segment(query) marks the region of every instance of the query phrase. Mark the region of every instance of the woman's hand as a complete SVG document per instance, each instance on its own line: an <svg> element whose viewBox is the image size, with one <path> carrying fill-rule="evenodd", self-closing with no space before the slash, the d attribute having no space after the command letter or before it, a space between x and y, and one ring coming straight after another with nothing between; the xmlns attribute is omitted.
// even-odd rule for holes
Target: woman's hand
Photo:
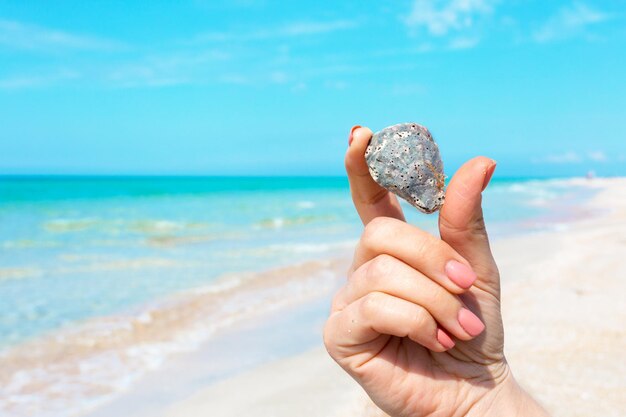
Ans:
<svg viewBox="0 0 626 417"><path fill-rule="evenodd" d="M503 328L501 319L499 273L491 252L482 214L481 195L495 169L495 161L481 157L473 159L460 168L449 184L439 219L440 239L404 222L404 217L397 198L375 183L369 173L363 154L373 132L365 127L353 131L345 162L355 206L366 228L357 247L347 283L336 295L324 333L325 344L331 356L360 383L377 405L392 416L467 416L507 415L546 416L545 412L515 383L503 353Z"/></svg>

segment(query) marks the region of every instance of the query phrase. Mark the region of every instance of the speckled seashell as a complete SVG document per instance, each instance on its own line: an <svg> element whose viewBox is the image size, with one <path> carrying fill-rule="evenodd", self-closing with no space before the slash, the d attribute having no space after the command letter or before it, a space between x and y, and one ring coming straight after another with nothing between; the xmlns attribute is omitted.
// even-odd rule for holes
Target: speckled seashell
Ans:
<svg viewBox="0 0 626 417"><path fill-rule="evenodd" d="M443 165L438 147L429 131L425 127L415 123L403 123L388 127L374 134L365 152L365 156L372 178L383 187L405 200L424 213L432 213L436 211L442 206L444 199L444 184L445 176L443 170Z"/></svg>

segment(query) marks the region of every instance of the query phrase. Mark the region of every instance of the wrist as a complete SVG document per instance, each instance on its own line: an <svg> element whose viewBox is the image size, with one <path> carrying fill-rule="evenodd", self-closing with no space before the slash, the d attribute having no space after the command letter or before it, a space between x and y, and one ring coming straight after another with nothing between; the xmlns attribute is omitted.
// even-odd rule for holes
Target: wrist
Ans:
<svg viewBox="0 0 626 417"><path fill-rule="evenodd" d="M466 415L466 417L499 417L503 416L512 417L550 417L546 410L533 398L524 390L522 389L509 371L508 374L501 384L487 393L481 400L474 404Z"/></svg>

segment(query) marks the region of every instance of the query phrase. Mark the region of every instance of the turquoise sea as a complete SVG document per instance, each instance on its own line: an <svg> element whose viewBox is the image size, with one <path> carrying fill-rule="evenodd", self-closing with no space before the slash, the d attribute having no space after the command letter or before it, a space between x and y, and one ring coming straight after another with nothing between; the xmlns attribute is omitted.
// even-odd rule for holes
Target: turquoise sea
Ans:
<svg viewBox="0 0 626 417"><path fill-rule="evenodd" d="M142 367L155 368L172 350L169 338L136 332L139 323L155 322L155 305L168 305L168 326L173 315L183 316L186 300L181 294L212 293L203 303L211 303L211 314L239 314L246 311L252 293L254 298L278 300L276 293L255 289L246 296L232 291L250 274L307 264L311 275L320 273L325 259L348 256L363 229L351 204L347 179L340 177L267 177L0 177L0 364L8 365L0 373L0 415L60 415L38 408L45 396L23 393L33 378L40 384L48 378L58 380L65 371L81 374L80 369L90 369L89 376L117 382L105 390L107 395L130 384L129 369L139 375ZM484 197L485 215L491 236L497 237L555 227L568 217L575 216L578 202L590 192L579 181L494 178ZM93 400L99 396L84 390L83 380L75 378L65 384L64 396ZM408 221L436 234L436 216L421 215L407 205ZM133 325L133 337L124 339L124 355L119 354L122 344L109 346L112 334ZM185 325L210 317L206 313L185 316ZM59 356L80 358L62 368L57 363ZM302 289L283 285L283 298ZM72 408L70 400L56 405ZM84 330L91 336L73 337ZM202 338L210 337L205 327ZM130 359L141 356L142 363ZM29 357L21 347L28 347ZM178 307L171 308L174 298Z"/></svg>

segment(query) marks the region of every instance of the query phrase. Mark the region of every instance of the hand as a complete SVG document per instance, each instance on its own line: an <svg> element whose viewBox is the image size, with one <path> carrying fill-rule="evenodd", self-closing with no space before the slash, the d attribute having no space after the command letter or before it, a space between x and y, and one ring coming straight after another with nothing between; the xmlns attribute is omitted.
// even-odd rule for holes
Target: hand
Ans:
<svg viewBox="0 0 626 417"><path fill-rule="evenodd" d="M363 154L373 132L366 128L359 128L354 131L345 161L355 206L365 226L365 230L357 246L347 283L334 297L331 314L324 329L324 340L330 355L361 385L380 408L392 416L425 416L508 415L545 416L545 412L515 383L503 353L503 328L500 310L500 280L497 267L492 256L482 214L481 195L495 169L495 162L481 156L464 164L450 181L439 219L440 239L406 223L397 198L374 182L367 168Z"/></svg>

